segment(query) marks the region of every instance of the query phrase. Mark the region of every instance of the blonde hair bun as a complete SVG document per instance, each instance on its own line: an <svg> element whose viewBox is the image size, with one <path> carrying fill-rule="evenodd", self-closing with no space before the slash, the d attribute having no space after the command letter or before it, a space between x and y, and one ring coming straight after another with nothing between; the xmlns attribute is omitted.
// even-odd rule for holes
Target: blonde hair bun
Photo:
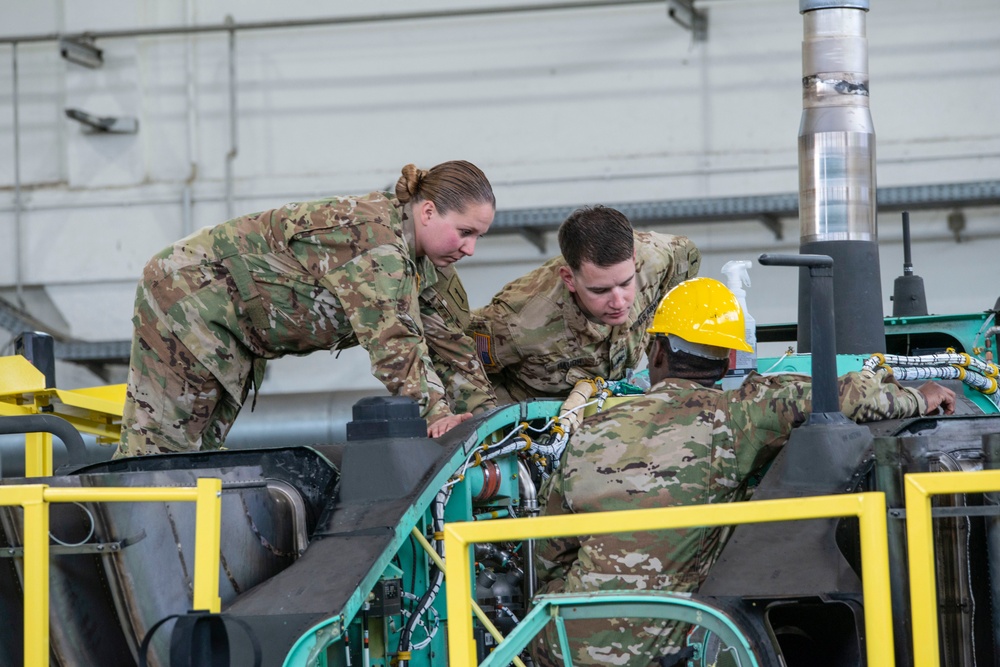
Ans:
<svg viewBox="0 0 1000 667"><path fill-rule="evenodd" d="M395 186L395 193L397 198L401 203L405 204L409 202L419 193L420 185L423 180L428 174L427 170L418 169L414 164L407 164L402 169L402 174Z"/></svg>

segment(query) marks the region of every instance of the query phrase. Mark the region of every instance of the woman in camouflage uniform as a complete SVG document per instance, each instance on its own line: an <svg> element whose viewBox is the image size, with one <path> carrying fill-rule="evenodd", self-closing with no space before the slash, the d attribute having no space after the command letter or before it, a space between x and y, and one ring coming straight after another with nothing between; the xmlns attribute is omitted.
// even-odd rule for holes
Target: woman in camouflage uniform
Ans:
<svg viewBox="0 0 1000 667"><path fill-rule="evenodd" d="M451 359L448 350L469 348L452 343L463 335L461 307L435 290L436 270L472 254L477 239L489 229L496 208L491 185L479 168L465 161L450 161L425 171L407 164L392 196L382 192L299 203L241 217L197 232L158 253L147 264L137 291L133 342L119 456L219 448L252 387L259 388L267 358L361 345L369 352L373 373L392 394L415 398L434 438L469 417L472 409L491 406L495 398L476 358ZM460 414L453 414L447 398L461 394Z"/></svg>

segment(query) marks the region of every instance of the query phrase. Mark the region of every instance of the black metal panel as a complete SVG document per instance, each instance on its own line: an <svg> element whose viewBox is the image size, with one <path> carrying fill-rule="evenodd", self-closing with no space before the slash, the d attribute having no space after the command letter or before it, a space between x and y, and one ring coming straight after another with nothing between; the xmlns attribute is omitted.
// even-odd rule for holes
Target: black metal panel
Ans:
<svg viewBox="0 0 1000 667"><path fill-rule="evenodd" d="M463 441L459 433L440 442L424 438L393 439L350 442L343 447L342 464L343 485L338 496L332 499L314 531L308 550L295 564L236 599L225 611L253 623L260 632L270 633L273 628L289 641L273 639L265 649L265 665L279 665L299 635L285 632L286 616L292 614L310 624L302 632L323 619L344 613L352 599L367 592L363 587L380 573L393 555L390 548L406 518L422 515L421 502L427 502L430 482L452 458Z"/></svg>
<svg viewBox="0 0 1000 667"><path fill-rule="evenodd" d="M885 332L879 266L878 245L876 241L819 241L800 245L800 253L827 255L833 257L833 309L836 314L835 333L837 354L871 354L885 351ZM811 302L810 285L807 269L801 269L799 282L798 335L798 351L802 353L812 351L813 337L811 330L810 306Z"/></svg>
<svg viewBox="0 0 1000 667"><path fill-rule="evenodd" d="M333 495L340 478L337 463L341 455L339 446L316 446L312 447L294 447L169 454L154 456L124 458L90 465L76 469L72 474L115 473L213 469L222 467L231 468L246 466L257 466L263 478L283 481L296 488L305 502L309 533L313 530L319 516Z"/></svg>

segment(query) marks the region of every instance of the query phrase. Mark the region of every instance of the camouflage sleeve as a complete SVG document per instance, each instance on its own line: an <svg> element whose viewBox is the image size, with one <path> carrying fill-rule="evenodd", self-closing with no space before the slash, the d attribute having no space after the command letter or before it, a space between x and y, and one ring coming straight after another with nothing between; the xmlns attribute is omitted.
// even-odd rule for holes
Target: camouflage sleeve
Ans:
<svg viewBox="0 0 1000 667"><path fill-rule="evenodd" d="M468 299L463 286L453 266L437 270L437 281L420 293L420 307L425 336L434 368L443 382L448 401L454 413L459 414L469 412L479 413L496 407L497 403L493 388L478 359L476 345L466 331L469 325Z"/></svg>
<svg viewBox="0 0 1000 667"><path fill-rule="evenodd" d="M811 380L808 376L789 374L766 376L752 374L739 389L732 391L728 402L739 470L742 475L748 474L768 460L787 440L792 429L805 421L812 409ZM928 408L921 393L914 389L901 387L883 368L876 372L852 372L838 378L839 406L846 416L856 422L861 422L918 416Z"/></svg>
<svg viewBox="0 0 1000 667"><path fill-rule="evenodd" d="M670 238L669 249L672 256L671 270L664 272L660 293L663 294L686 280L696 277L700 268L701 256L700 251L690 239L684 236L675 236Z"/></svg>
<svg viewBox="0 0 1000 667"><path fill-rule="evenodd" d="M580 546L580 539L577 535L557 538L543 538L535 541L535 560L539 593L547 593L558 592L567 578L571 567L576 560ZM572 513L565 503L562 488L562 476L558 470L542 486L540 497L542 501L541 516L558 516Z"/></svg>
<svg viewBox="0 0 1000 667"><path fill-rule="evenodd" d="M359 342L369 352L373 375L384 384L391 394L412 397L421 406L421 416L431 423L451 414L445 396L443 384L434 369L421 328L415 267L400 247L384 243L362 253L325 275L322 281L340 300Z"/></svg>
<svg viewBox="0 0 1000 667"><path fill-rule="evenodd" d="M839 392L841 409L847 417L857 422L866 422L884 419L895 419L918 416L928 411L926 400L918 390L900 386L894 377L883 368L873 372L865 371L848 373L839 378Z"/></svg>
<svg viewBox="0 0 1000 667"><path fill-rule="evenodd" d="M517 315L505 302L494 299L487 306L472 311L469 329L480 360L487 373L497 373L505 367L517 365L523 359L517 347L509 322Z"/></svg>

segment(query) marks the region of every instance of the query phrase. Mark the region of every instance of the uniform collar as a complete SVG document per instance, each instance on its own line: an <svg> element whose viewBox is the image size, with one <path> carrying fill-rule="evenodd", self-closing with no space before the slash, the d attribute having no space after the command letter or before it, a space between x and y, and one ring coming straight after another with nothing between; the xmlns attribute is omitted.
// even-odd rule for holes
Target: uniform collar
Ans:
<svg viewBox="0 0 1000 667"><path fill-rule="evenodd" d="M415 231L411 204L401 204L399 200L394 198L393 202L398 211L400 216L403 235L403 239L409 251L410 258L416 263Z"/></svg>
<svg viewBox="0 0 1000 667"><path fill-rule="evenodd" d="M438 280L436 268L429 258L425 256L418 258L416 254L415 239L415 228L411 204L401 204L398 199L394 199L394 204L400 215L403 239L408 249L410 258L416 266L419 279L419 290L421 291L434 285Z"/></svg>

